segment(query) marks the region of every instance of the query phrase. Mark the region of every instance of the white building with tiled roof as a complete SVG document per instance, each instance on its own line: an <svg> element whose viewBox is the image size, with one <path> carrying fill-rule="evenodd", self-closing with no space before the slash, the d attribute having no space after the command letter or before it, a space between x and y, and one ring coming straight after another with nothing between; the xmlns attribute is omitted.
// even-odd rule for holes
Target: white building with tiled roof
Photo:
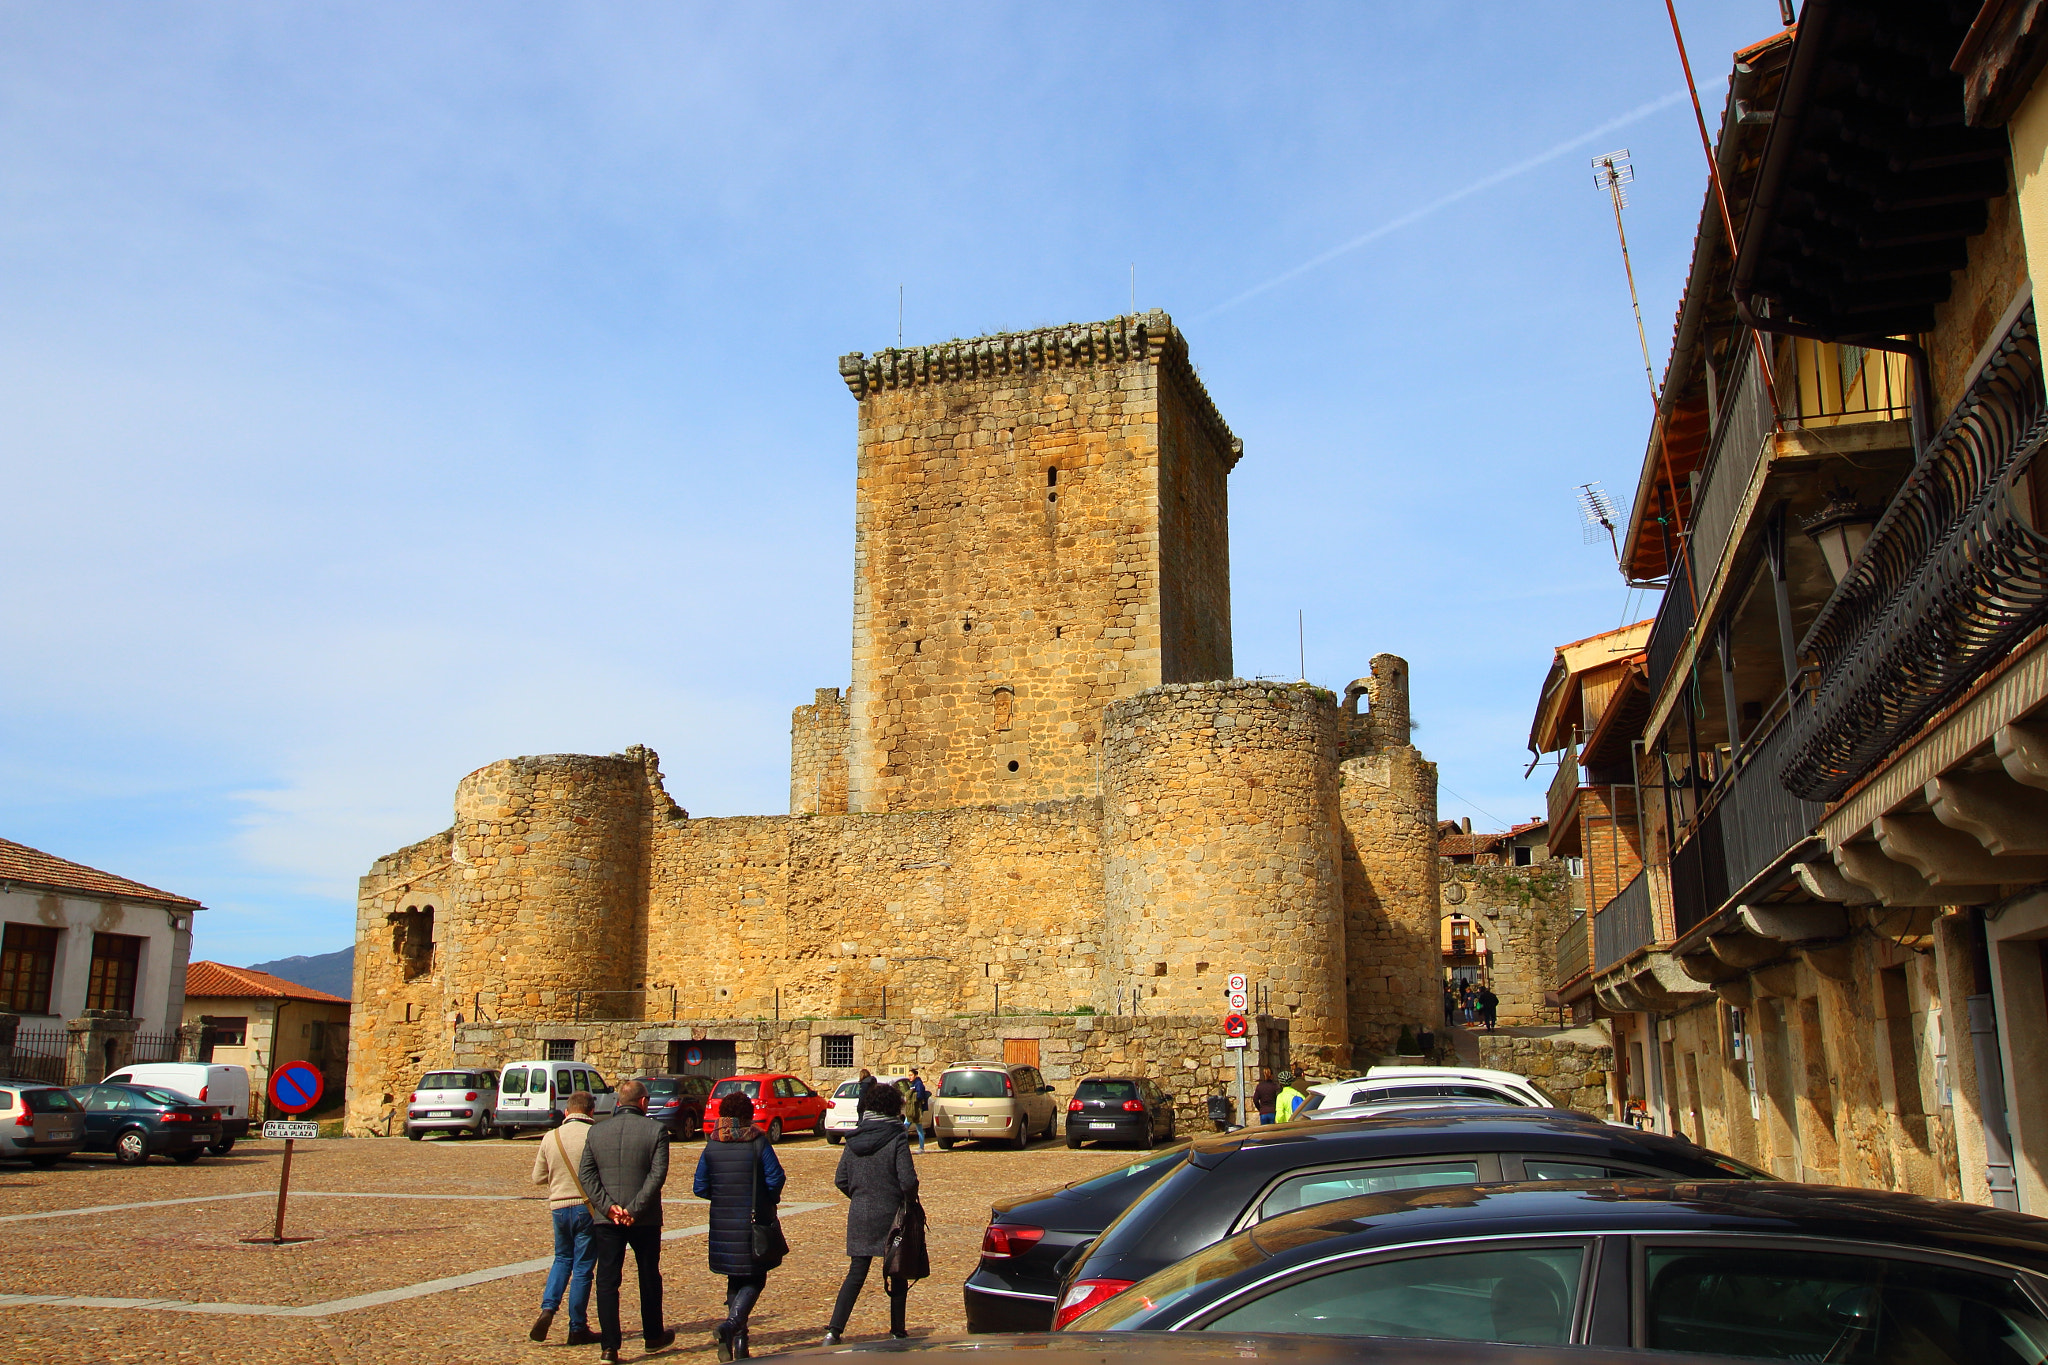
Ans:
<svg viewBox="0 0 2048 1365"><path fill-rule="evenodd" d="M200 902L0 838L0 1012L21 1015L21 1030L49 1032L92 1009L133 1015L141 1034L159 1036L174 1033L182 1017L193 924Z"/></svg>
<svg viewBox="0 0 2048 1365"><path fill-rule="evenodd" d="M350 1001L267 973L204 960L190 964L185 981L184 1022L201 1025L200 1060L242 1065L250 1072L251 1092L260 1109L271 1071L287 1062L306 1060L321 1070L327 1093L338 1103L345 1090Z"/></svg>

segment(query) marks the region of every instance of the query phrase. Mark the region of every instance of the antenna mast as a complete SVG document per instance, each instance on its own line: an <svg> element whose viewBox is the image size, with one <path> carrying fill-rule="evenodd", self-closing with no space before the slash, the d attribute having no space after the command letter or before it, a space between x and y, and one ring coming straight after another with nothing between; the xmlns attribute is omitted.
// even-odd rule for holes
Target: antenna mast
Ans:
<svg viewBox="0 0 2048 1365"><path fill-rule="evenodd" d="M1591 159L1596 185L1607 192L1612 202L1622 257L1654 409L1659 401L1659 393L1648 345L1621 212L1627 205L1626 186L1633 181L1634 171L1626 148Z"/></svg>

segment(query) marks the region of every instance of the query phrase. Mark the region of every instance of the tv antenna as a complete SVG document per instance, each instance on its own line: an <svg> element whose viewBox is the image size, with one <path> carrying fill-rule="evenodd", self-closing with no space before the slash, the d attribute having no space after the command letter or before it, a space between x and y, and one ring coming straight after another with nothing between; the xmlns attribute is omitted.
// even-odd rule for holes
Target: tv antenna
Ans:
<svg viewBox="0 0 2048 1365"><path fill-rule="evenodd" d="M1619 564L1620 560L1615 524L1619 516L1617 509L1598 481L1577 486L1584 544L1596 545L1603 529Z"/></svg>
<svg viewBox="0 0 2048 1365"><path fill-rule="evenodd" d="M1627 186L1633 181L1634 173L1627 148L1592 158L1596 185L1609 195L1613 207L1622 257L1644 361L1646 377L1655 407L1659 401L1659 393L1649 350L1621 212L1627 205Z"/></svg>

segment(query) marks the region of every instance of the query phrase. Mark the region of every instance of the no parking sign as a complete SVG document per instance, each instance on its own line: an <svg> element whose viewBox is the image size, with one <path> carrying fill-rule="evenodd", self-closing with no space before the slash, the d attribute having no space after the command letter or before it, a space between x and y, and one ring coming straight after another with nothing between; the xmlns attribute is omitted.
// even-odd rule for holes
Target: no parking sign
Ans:
<svg viewBox="0 0 2048 1365"><path fill-rule="evenodd" d="M693 1046L686 1049L684 1053L684 1061L686 1065L692 1067L699 1066L703 1063L704 1055L702 1048Z"/></svg>

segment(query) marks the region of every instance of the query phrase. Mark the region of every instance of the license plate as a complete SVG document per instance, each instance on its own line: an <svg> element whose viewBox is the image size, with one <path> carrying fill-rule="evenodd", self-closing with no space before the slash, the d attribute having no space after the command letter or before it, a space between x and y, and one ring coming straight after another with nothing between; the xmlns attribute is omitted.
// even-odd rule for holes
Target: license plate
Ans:
<svg viewBox="0 0 2048 1365"><path fill-rule="evenodd" d="M428 1117L454 1117L453 1111L445 1110L440 1111L431 1111Z"/></svg>
<svg viewBox="0 0 2048 1365"><path fill-rule="evenodd" d="M59 1129L53 1128L46 1131L46 1141L71 1141L74 1137L74 1130L67 1128Z"/></svg>
<svg viewBox="0 0 2048 1365"><path fill-rule="evenodd" d="M965 1115L954 1118L955 1125L985 1125L988 1121L987 1116L971 1115Z"/></svg>
<svg viewBox="0 0 2048 1365"><path fill-rule="evenodd" d="M1094 1122L1089 1125L1091 1129L1114 1129L1118 1127L1117 1123L1109 1122Z"/></svg>

